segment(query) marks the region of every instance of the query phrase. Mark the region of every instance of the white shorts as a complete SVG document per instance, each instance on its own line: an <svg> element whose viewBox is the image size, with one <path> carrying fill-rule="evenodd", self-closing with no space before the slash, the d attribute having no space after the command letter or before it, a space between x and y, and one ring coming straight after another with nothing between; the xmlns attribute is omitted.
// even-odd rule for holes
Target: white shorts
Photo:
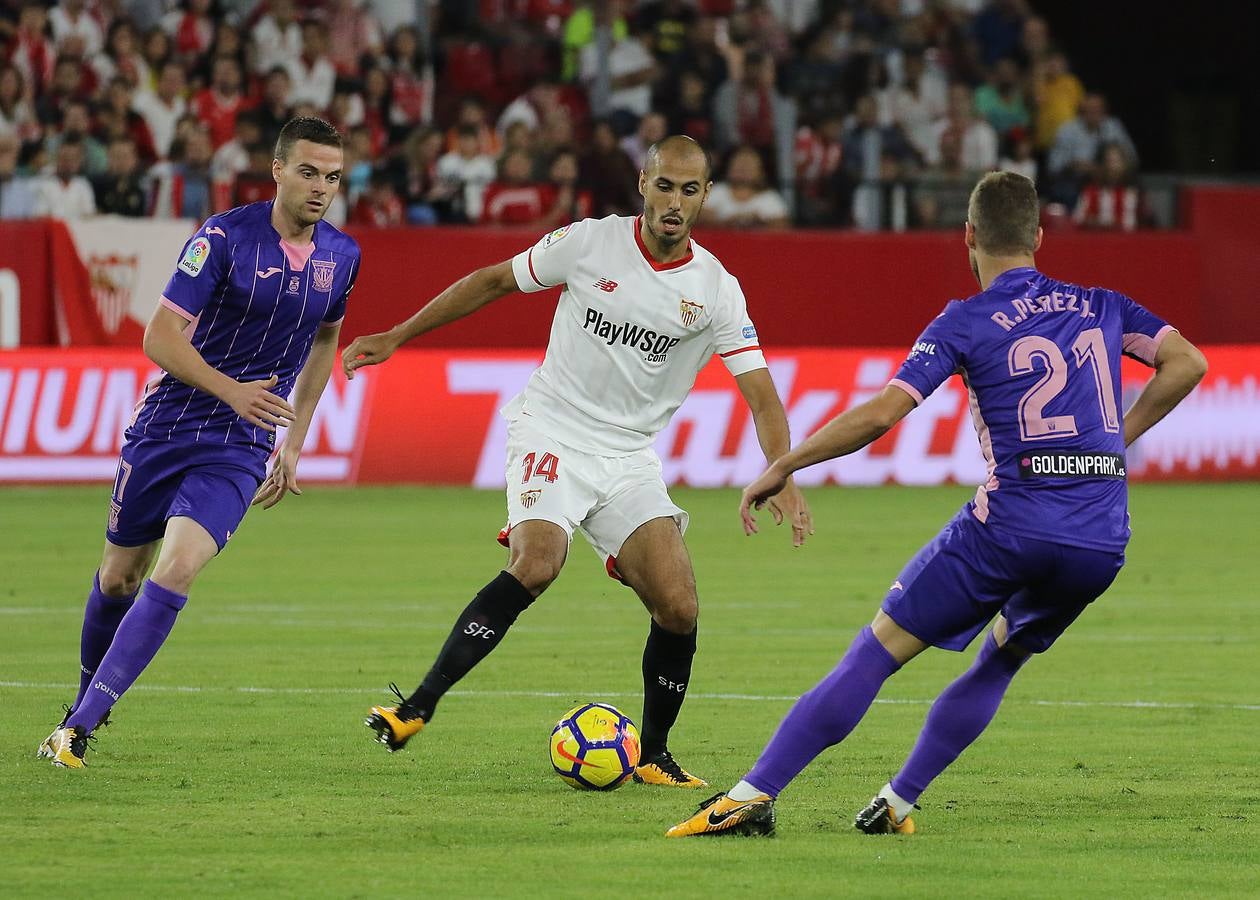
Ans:
<svg viewBox="0 0 1260 900"><path fill-rule="evenodd" d="M546 520L563 528L571 541L574 531L579 529L603 560L610 577L619 578L615 569L616 558L625 542L638 527L655 518L671 517L685 534L689 515L671 501L664 483L660 459L650 447L625 456L605 457L576 450L551 439L526 418L519 418L509 423L506 468L508 520L498 539L506 547L511 529L528 520Z"/></svg>

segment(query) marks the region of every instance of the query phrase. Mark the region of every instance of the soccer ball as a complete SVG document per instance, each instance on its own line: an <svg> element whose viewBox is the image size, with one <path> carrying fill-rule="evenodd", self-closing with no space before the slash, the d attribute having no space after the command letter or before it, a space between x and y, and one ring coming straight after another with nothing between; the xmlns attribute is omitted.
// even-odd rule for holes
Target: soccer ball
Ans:
<svg viewBox="0 0 1260 900"><path fill-rule="evenodd" d="M549 751L553 767L562 780L574 788L592 790L613 790L628 780L640 759L640 740L636 726L629 718L611 705L600 703L587 703L573 708L553 727L549 741Z"/></svg>

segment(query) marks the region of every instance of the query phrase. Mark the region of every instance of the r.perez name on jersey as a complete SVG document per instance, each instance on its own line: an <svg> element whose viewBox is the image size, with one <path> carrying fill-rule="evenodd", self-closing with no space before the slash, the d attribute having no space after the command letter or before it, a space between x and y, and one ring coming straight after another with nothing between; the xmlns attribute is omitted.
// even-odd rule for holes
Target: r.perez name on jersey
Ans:
<svg viewBox="0 0 1260 900"><path fill-rule="evenodd" d="M615 323L607 319L602 312L588 307L585 314L584 328L611 346L618 344L644 352L644 360L653 363L665 362L669 350L680 342L681 338L673 337L630 322Z"/></svg>

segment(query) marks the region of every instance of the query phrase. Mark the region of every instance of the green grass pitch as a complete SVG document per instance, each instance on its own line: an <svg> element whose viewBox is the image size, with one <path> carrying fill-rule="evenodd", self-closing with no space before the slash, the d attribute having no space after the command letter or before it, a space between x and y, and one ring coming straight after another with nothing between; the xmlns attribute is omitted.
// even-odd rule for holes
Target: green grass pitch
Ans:
<svg viewBox="0 0 1260 900"><path fill-rule="evenodd" d="M605 578L597 557L578 538L565 572L491 657L446 699L430 729L401 754L386 754L360 722L391 679L409 691L425 671L458 611L504 561L493 539L503 515L501 494L452 489L308 489L269 513L251 512L229 550L206 570L171 639L105 728L84 772L58 771L33 755L73 694L82 603L102 540L108 489L4 489L0 496L0 893L6 896L390 896L447 897L1166 896L1255 895L1260 867L1260 791L1256 777L1260 698L1257 518L1260 484L1135 487L1129 564L1112 589L1050 652L1021 671L991 729L925 794L915 837L867 837L851 829L852 817L904 759L934 694L969 663L972 654L928 653L894 678L849 741L823 755L781 797L777 838L665 841L662 832L708 795L630 785L611 794L579 794L551 774L546 749L550 725L577 701L608 699L637 720L645 615L632 593ZM819 530L806 548L793 551L782 529L747 540L738 529L735 491L675 491L693 517L689 539L701 593L700 653L673 746L682 763L723 790L747 770L794 697L830 669L906 560L971 493L955 488L809 491Z"/></svg>

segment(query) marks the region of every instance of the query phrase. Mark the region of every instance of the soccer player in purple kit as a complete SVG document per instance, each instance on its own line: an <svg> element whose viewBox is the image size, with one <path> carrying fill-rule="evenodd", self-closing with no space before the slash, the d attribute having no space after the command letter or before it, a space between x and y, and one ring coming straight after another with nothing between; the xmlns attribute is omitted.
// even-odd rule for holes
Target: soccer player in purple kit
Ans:
<svg viewBox="0 0 1260 900"><path fill-rule="evenodd" d="M170 632L198 573L226 544L252 502L271 508L289 492L297 494L296 465L317 403L329 378L347 299L360 267L358 244L323 219L342 177L341 136L327 121L299 116L283 126L271 169L278 188L275 200L248 205L208 218L187 244L144 335L144 352L164 373L148 386L126 431L110 507L104 554L87 601L82 632L80 689L61 724L40 746L39 753L60 767L83 768L88 739L156 654ZM267 473L278 426L288 426L285 440ZM141 583L156 555L150 579Z"/></svg>
<svg viewBox="0 0 1260 900"><path fill-rule="evenodd" d="M991 173L980 180L970 198L965 240L981 294L951 303L923 332L894 379L872 400L843 413L774 463L742 493L741 512L746 533L757 531L753 514L799 469L860 450L886 432L956 372L963 378L989 476L976 495L901 571L870 626L861 630L836 668L794 704L751 771L735 787L704 802L697 813L667 831L668 836L772 833L777 795L823 750L843 740L863 717L885 681L929 645L961 652L996 614L973 665L938 696L910 755L899 771L856 817L855 827L866 833L914 833L910 812L925 789L989 725L1013 676L1032 654L1044 651L1112 582L1122 566L1129 533L1124 449L1179 404L1207 372L1204 355L1170 326L1121 293L1058 281L1036 270L1033 255L1042 242L1037 194L1030 180L1012 173ZM1121 418L1120 355L1136 357L1156 371L1133 405Z"/></svg>

